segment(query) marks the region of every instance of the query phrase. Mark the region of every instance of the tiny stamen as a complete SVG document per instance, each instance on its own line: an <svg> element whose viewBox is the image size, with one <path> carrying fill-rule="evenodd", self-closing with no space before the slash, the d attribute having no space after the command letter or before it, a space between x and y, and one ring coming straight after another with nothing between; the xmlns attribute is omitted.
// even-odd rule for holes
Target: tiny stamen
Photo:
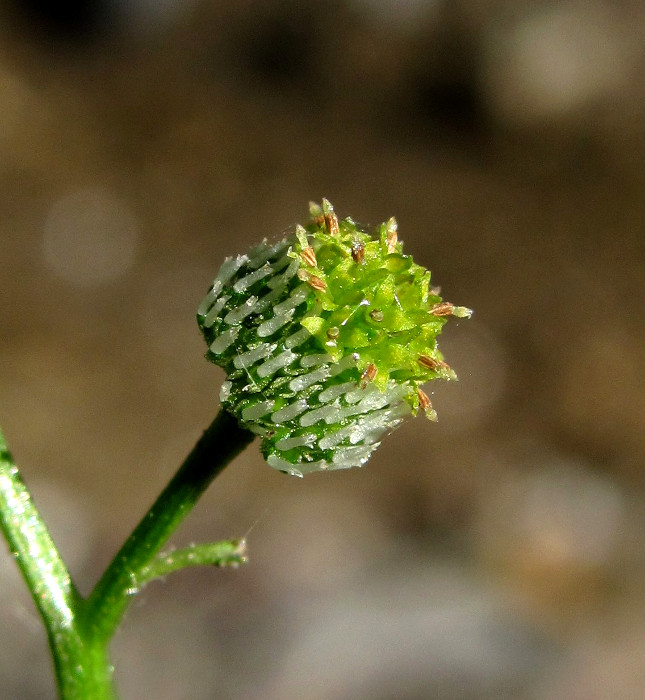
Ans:
<svg viewBox="0 0 645 700"><path fill-rule="evenodd" d="M420 408L424 411L431 407L431 402L429 398L425 392L421 389L417 389L417 394Z"/></svg>
<svg viewBox="0 0 645 700"><path fill-rule="evenodd" d="M439 369L444 363L433 358L427 355L420 355L417 360L420 365L430 370L435 371Z"/></svg>
<svg viewBox="0 0 645 700"><path fill-rule="evenodd" d="M365 253L365 249L362 243L357 241L352 244L352 257L355 263L361 264L364 260Z"/></svg>
<svg viewBox="0 0 645 700"><path fill-rule="evenodd" d="M445 316L449 316L453 314L454 306L451 302L441 302L434 305L431 309L431 313L436 316L442 317Z"/></svg>
<svg viewBox="0 0 645 700"><path fill-rule="evenodd" d="M437 421L437 416L436 412L433 408L430 400L426 393L418 387L417 391L417 395L419 403L419 406L430 420Z"/></svg>
<svg viewBox="0 0 645 700"><path fill-rule="evenodd" d="M301 256L306 264L312 267L317 267L317 259L314 251L311 246L306 246L308 247L303 248L301 252Z"/></svg>
<svg viewBox="0 0 645 700"><path fill-rule="evenodd" d="M394 217L393 217L388 220L386 227L386 241L388 253L392 254L396 252L396 245L398 241L397 227L397 223Z"/></svg>
<svg viewBox="0 0 645 700"><path fill-rule="evenodd" d="M318 291L326 291L327 287L326 283L320 278L312 274L307 281L310 286L314 289Z"/></svg>
<svg viewBox="0 0 645 700"><path fill-rule="evenodd" d="M323 199L322 204L322 209L324 217L324 221L329 235L334 236L339 235L339 222L331 204L327 199Z"/></svg>
<svg viewBox="0 0 645 700"><path fill-rule="evenodd" d="M369 382L373 381L377 374L378 370L376 366L372 363L368 363L365 369L361 375L361 387L365 388Z"/></svg>
<svg viewBox="0 0 645 700"><path fill-rule="evenodd" d="M316 276L311 274L307 271L301 268L297 272L297 277L301 280L307 283L314 289L318 291L325 291L327 287L326 283L320 278Z"/></svg>

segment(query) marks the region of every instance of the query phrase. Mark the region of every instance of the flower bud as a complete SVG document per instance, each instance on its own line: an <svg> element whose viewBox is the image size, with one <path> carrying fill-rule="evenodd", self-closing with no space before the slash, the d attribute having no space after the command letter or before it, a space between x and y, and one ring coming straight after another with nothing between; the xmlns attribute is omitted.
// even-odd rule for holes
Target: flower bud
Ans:
<svg viewBox="0 0 645 700"><path fill-rule="evenodd" d="M431 379L456 377L438 350L436 338L450 315L466 317L470 311L441 301L436 288L430 288L430 272L403 254L394 219L385 222L372 235L349 219L339 220L327 199L320 205L310 204L311 221L273 243L265 240L246 254L226 258L197 313L198 323L208 345L207 359L224 368L227 375L220 396L223 405L246 428L262 437L261 449L270 466L293 475L364 465L385 434L420 409L433 421L437 416L420 386Z"/></svg>

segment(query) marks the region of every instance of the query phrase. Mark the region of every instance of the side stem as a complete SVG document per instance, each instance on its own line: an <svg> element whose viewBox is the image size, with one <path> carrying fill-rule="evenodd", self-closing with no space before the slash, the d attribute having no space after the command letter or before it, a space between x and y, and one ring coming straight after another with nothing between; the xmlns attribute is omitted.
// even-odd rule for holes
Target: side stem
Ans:
<svg viewBox="0 0 645 700"><path fill-rule="evenodd" d="M84 626L90 638L107 643L121 620L131 598L137 592L141 574L194 506L199 498L214 479L234 457L242 451L255 437L252 433L240 427L236 419L222 409L201 437L176 474L132 533L106 570L83 607Z"/></svg>

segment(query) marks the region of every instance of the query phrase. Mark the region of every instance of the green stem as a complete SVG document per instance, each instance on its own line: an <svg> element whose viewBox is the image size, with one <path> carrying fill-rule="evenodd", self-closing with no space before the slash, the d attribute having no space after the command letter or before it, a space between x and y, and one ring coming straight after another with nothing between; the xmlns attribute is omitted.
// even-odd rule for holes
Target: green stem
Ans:
<svg viewBox="0 0 645 700"><path fill-rule="evenodd" d="M92 639L108 642L120 622L133 595L138 592L142 573L186 516L212 481L236 455L240 453L255 437L252 433L240 427L236 419L221 409L217 416L190 453L179 470L119 551L87 600L84 609L84 626Z"/></svg>
<svg viewBox="0 0 645 700"><path fill-rule="evenodd" d="M15 559L45 625L59 690L61 697L70 699L92 698L98 700L107 700L113 697L106 647L87 640L80 634L75 622L82 600L72 582L71 578L7 448L3 435L0 430L0 524L12 555Z"/></svg>
<svg viewBox="0 0 645 700"><path fill-rule="evenodd" d="M160 549L191 510L207 487L229 462L253 440L254 434L241 428L231 415L221 410L186 459L177 473L119 551L87 600L80 596L23 482L0 431L0 522L11 552L16 560L46 627L60 696L64 700L114 700L115 696L108 654L109 643L133 595L143 583L176 569L171 556L156 558ZM244 560L244 550L229 541L179 550L175 563L231 563Z"/></svg>
<svg viewBox="0 0 645 700"><path fill-rule="evenodd" d="M186 547L158 554L152 561L139 572L137 585L141 587L154 580L189 567L201 566L234 567L247 562L246 549L246 541L242 540L229 540L199 544L193 544Z"/></svg>

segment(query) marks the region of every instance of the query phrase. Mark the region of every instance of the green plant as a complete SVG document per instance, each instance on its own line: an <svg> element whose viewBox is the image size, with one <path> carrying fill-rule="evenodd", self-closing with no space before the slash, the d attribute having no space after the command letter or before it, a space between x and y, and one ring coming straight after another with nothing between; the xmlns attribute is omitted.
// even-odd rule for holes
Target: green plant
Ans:
<svg viewBox="0 0 645 700"><path fill-rule="evenodd" d="M245 562L245 542L235 540L197 545L163 554L163 546L219 472L258 435L268 465L293 475L364 465L384 434L396 427L406 415L421 410L431 419L437 418L421 385L431 379L455 377L438 350L436 338L449 315L468 317L470 310L441 301L438 290L430 287L430 273L403 254L393 218L371 234L348 218L339 222L328 200L321 205L310 205L310 222L272 243L264 241L249 253L226 259L197 312L198 323L208 345L207 358L223 367L227 374L221 393L222 408L177 472L124 544L87 599L79 594L36 508L0 432L0 520L6 538L46 627L61 699L115 698L108 645L132 598L150 581L191 565L235 565Z"/></svg>

